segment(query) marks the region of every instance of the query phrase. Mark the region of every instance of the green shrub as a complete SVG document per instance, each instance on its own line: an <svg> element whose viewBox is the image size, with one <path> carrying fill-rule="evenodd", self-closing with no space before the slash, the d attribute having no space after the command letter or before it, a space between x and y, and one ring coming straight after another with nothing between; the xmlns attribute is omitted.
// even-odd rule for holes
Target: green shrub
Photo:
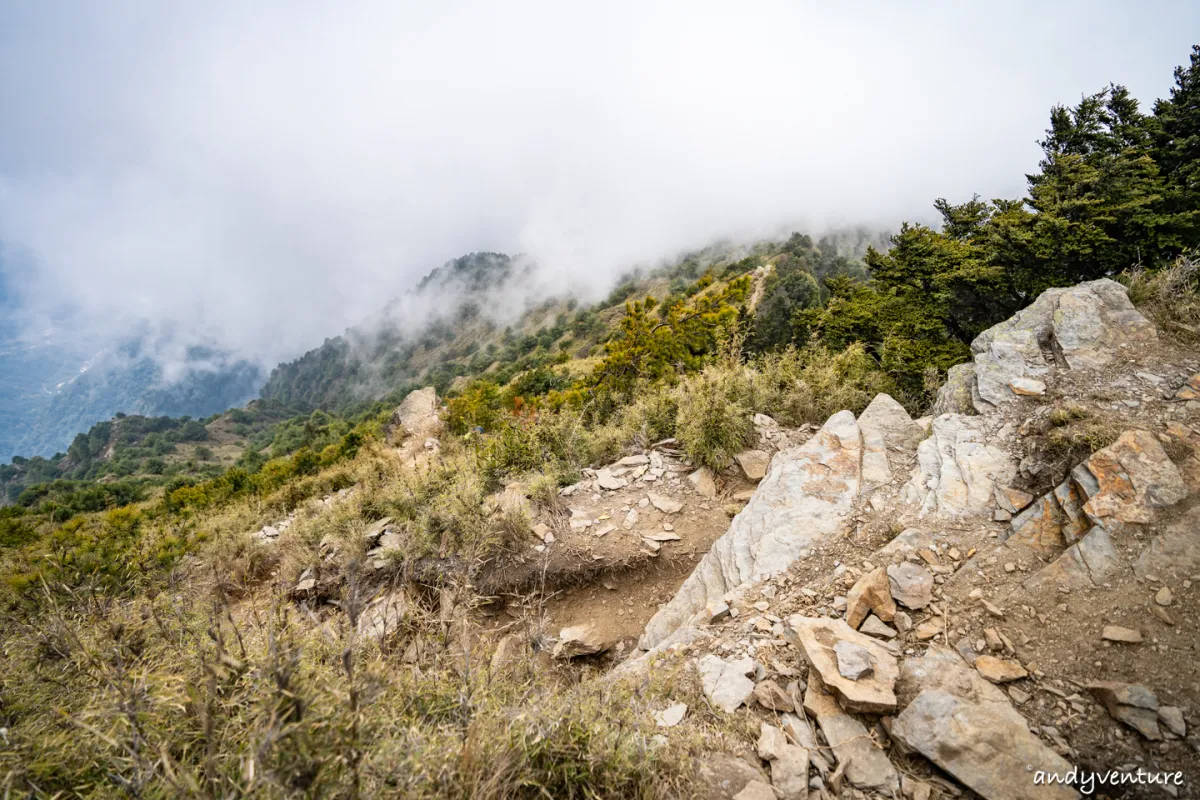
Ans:
<svg viewBox="0 0 1200 800"><path fill-rule="evenodd" d="M716 470L723 469L731 464L736 453L746 448L752 439L754 429L751 419L751 411L740 396L744 387L739 379L739 368L710 367L682 382L677 391L678 412L676 430L677 436L692 460Z"/></svg>

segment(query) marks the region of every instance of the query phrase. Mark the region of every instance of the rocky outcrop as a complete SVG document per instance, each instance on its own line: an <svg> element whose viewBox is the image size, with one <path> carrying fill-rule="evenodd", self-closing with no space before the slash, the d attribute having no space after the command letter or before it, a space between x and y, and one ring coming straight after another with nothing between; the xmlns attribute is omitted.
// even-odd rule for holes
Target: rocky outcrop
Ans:
<svg viewBox="0 0 1200 800"><path fill-rule="evenodd" d="M962 517L989 514L995 506L995 491L998 486L1008 486L1017 469L1010 455L989 442L989 436L982 418L948 414L933 419L933 436L920 443L917 451L918 463L902 493L904 499L918 506L920 516Z"/></svg>
<svg viewBox="0 0 1200 800"><path fill-rule="evenodd" d="M1121 349L1153 341L1158 337L1154 326L1133 307L1128 298L1126 289L1114 281L1103 279L1068 288L1047 290L1030 306L980 335L972 343L976 381L973 405L981 414L993 407L1015 401L1019 396L1011 387L1013 380L1043 376L1058 368L1073 369L1097 369L1105 366L1118 357Z"/></svg>
<svg viewBox="0 0 1200 800"><path fill-rule="evenodd" d="M709 603L722 603L725 594L739 585L782 571L827 537L844 532L859 493L862 441L860 430L851 411L843 411L833 415L816 435L803 445L776 454L766 475L746 507L735 517L729 529L714 544L669 603L657 612L648 624L640 645L648 650L704 612Z"/></svg>
<svg viewBox="0 0 1200 800"><path fill-rule="evenodd" d="M956 653L941 647L931 647L923 657L907 659L902 666L898 690L907 705L892 724L892 736L908 749L920 753L987 800L1043 800L1047 798L1076 798L1078 793L1066 786L1035 786L1034 774L1039 771L1065 775L1072 766L1034 735L1004 693L964 663Z"/></svg>
<svg viewBox="0 0 1200 800"><path fill-rule="evenodd" d="M816 793L923 798L935 791L908 771L923 757L983 799L1078 797L1074 788L1034 778L1071 774L1071 762L1096 763L1098 740L1127 754L1132 737L1080 735L1080 725L1114 724L1086 708L1093 701L1158 748L1145 752L1169 764L1187 731L1186 706L1160 706L1148 687L1119 682L1081 684L1062 664L1076 659L1129 681L1145 674L1164 630L1178 634L1190 620L1194 576L1200 569L1200 509L1184 500L1200 483L1200 435L1185 423L1200 407L1200 384L1180 387L1200 364L1173 342L1155 343L1156 331L1130 304L1123 288L1107 280L1047 292L1029 308L976 339L974 363L953 368L932 416L915 423L894 399L880 394L857 419L841 411L802 447L777 450L757 491L674 597L650 621L640 644L655 653L628 660L622 668L680 657L697 658L705 694L714 707L731 712L747 704L764 723L756 752L769 766L776 796L805 796L804 776L813 767ZM1064 475L1062 452L1105 432L1120 418L1128 430ZM1180 696L1178 681L1155 681L1164 698ZM1134 629L1099 622L1133 623L1137 608L1147 613ZM903 782L889 758L898 755L907 769ZM797 707L800 696L824 743Z"/></svg>
<svg viewBox="0 0 1200 800"><path fill-rule="evenodd" d="M911 449L924 437L924 430L915 423L904 408L889 395L880 393L876 396L859 417L858 422L863 438L862 477L864 492L892 481L892 472L888 455L888 449L896 450Z"/></svg>
<svg viewBox="0 0 1200 800"><path fill-rule="evenodd" d="M1033 304L981 334L972 342L973 362L952 368L934 406L933 413L967 413L970 407L980 414L1017 400L1026 392L1023 388L1058 369L1097 369L1107 365L1129 348L1155 341L1158 337L1154 326L1134 308L1123 286L1107 278L1067 288L1046 290Z"/></svg>
<svg viewBox="0 0 1200 800"><path fill-rule="evenodd" d="M1011 540L1044 554L1053 554L1067 548L1056 560L1025 583L1028 589L1050 584L1072 587L1102 585L1120 561L1111 537L1121 532L1125 523L1147 523L1162 509L1176 504L1188 495L1181 474L1154 436L1140 429L1123 432L1115 443L1098 451L1072 471L1068 479L1013 518ZM1188 551L1187 534L1170 533L1155 540L1160 551L1169 539L1172 550Z"/></svg>
<svg viewBox="0 0 1200 800"><path fill-rule="evenodd" d="M1078 542L1072 545L1053 562L1025 582L1026 589L1035 589L1049 585L1054 585L1072 588L1083 588L1102 585L1110 578L1119 563L1119 557L1108 532L1103 526L1096 525Z"/></svg>
<svg viewBox="0 0 1200 800"><path fill-rule="evenodd" d="M427 387L409 393L394 411L390 419L390 425L392 429L400 428L406 435L421 438L435 435L440 429L440 421L438 414L439 401L434 387Z"/></svg>
<svg viewBox="0 0 1200 800"><path fill-rule="evenodd" d="M889 395L880 393L871 401L858 418L858 424L864 435L868 433L877 434L887 447L898 450L911 449L925 436L924 429L916 422L898 402Z"/></svg>
<svg viewBox="0 0 1200 800"><path fill-rule="evenodd" d="M1184 499L1188 492L1179 471L1153 435L1145 431L1133 430L1122 434L1115 443L1093 454L1083 465L1072 472L1072 478L1087 497L1082 510L1093 523L1149 523L1156 512Z"/></svg>

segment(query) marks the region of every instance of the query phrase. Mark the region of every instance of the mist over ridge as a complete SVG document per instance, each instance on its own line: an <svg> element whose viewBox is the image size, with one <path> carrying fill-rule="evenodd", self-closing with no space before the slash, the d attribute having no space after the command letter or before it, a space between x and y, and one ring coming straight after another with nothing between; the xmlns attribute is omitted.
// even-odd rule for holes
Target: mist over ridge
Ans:
<svg viewBox="0 0 1200 800"><path fill-rule="evenodd" d="M937 6L902 12L881 4L849 11L779 3L733 13L712 4L616 4L591 15L540 2L493 9L466 4L429 7L368 2L333 7L218 3L193 12L130 0L65 16L59 3L7 8L0 32L0 100L10 112L0 139L0 237L28 254L17 289L21 307L36 319L68 306L99 329L121 318L170 328L183 349L163 350L159 360L171 375L179 352L197 342L269 368L369 317L438 264L472 251L524 252L545 268L544 283L601 293L622 271L724 238L749 239L790 227L812 232L853 223L894 229L902 219L929 219L932 197L1019 196L1020 174L1037 164L1032 132L1044 128L1045 109L1120 78L1144 103L1163 93L1191 25L1150 25L1151 16L1115 4L1090 17L1088 37L1070 36L1077 8L1037 6L1039 25L1029 25L1031 4L979 11ZM1164 15L1196 16L1186 4L1163 3Z"/></svg>

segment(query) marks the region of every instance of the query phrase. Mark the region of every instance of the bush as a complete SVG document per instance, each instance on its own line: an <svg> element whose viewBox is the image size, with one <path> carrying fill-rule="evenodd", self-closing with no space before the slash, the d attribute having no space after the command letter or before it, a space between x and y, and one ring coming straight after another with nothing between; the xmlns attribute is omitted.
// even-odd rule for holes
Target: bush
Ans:
<svg viewBox="0 0 1200 800"><path fill-rule="evenodd" d="M676 394L678 405L676 434L692 460L716 470L723 469L731 464L736 453L746 448L753 436L752 412L743 399L745 385L738 367L710 367L682 382Z"/></svg>
<svg viewBox="0 0 1200 800"><path fill-rule="evenodd" d="M918 411L920 404L900 390L895 382L861 344L855 343L837 353L818 346L799 351L791 348L780 353L768 354L755 360L752 364L749 404L753 411L767 414L788 425L823 424L828 417L846 408L857 414L879 393L889 393L911 411Z"/></svg>
<svg viewBox="0 0 1200 800"><path fill-rule="evenodd" d="M1139 268L1131 269L1121 276L1121 280L1128 288L1131 301L1157 324L1159 328L1186 343L1200 342L1200 256L1188 254L1179 258L1169 267L1154 271Z"/></svg>

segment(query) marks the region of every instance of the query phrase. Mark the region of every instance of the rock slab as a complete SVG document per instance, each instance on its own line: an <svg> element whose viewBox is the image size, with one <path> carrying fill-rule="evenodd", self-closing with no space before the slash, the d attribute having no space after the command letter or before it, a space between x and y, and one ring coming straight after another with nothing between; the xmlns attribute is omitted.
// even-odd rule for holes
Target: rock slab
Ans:
<svg viewBox="0 0 1200 800"><path fill-rule="evenodd" d="M896 698L893 688L898 675L898 668L894 657L878 641L852 628L843 619L811 618L796 615L790 618L789 623L807 660L827 688L837 696L846 710L863 713L890 713L896 709ZM858 679L847 677L841 665L848 657L837 652L839 647L857 662L849 671L859 674ZM861 671L865 667L869 667L869 673Z"/></svg>
<svg viewBox="0 0 1200 800"><path fill-rule="evenodd" d="M1076 791L1064 786L1034 785L1036 770L1066 775L1072 766L1033 734L1002 691L984 679L951 650L932 646L924 656L904 660L897 690L906 706L893 722L891 735L905 747L921 754L987 800L1034 800L1078 798Z"/></svg>
<svg viewBox="0 0 1200 800"><path fill-rule="evenodd" d="M826 689L819 673L810 673L804 700L805 711L816 719L840 768L844 766L846 779L857 788L878 790L884 792L895 792L899 785L899 777L887 754L877 744L860 721L845 713L835 697Z"/></svg>
<svg viewBox="0 0 1200 800"><path fill-rule="evenodd" d="M731 713L741 706L751 695L755 687L754 682L746 676L755 672L756 664L750 659L728 662L714 655L706 655L698 660L697 665L704 693L715 707L727 713Z"/></svg>
<svg viewBox="0 0 1200 800"><path fill-rule="evenodd" d="M650 650L687 624L697 622L709 602L723 602L724 595L738 586L783 571L797 559L812 553L812 548L826 538L846 531L860 487L861 435L852 412L843 411L831 416L822 429L803 445L778 452L771 461L770 469L745 508L734 519L729 529L713 545L675 595L648 623L640 647Z"/></svg>

